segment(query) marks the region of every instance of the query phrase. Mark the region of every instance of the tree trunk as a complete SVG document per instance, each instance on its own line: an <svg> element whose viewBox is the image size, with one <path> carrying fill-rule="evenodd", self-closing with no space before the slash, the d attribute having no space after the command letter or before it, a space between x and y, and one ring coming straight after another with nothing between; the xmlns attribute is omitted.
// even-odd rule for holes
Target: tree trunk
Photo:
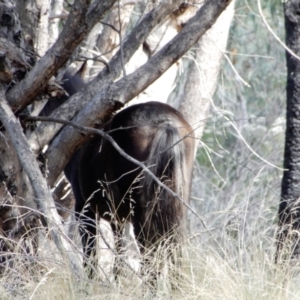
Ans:
<svg viewBox="0 0 300 300"><path fill-rule="evenodd" d="M15 252L15 247L24 252L37 250L37 232L40 225L39 219L43 219L51 231L51 235L62 255L69 264L75 276L81 276L81 265L74 253L73 248L64 234L61 221L57 213L51 193L39 168L38 162L31 151L20 123L13 113L7 102L5 93L15 83L22 80L34 61L33 52L23 34L15 7L8 0L2 3L0 17L2 21L0 30L1 34L0 49L0 119L1 123L0 130L0 242L0 250L6 252ZM9 254L8 254L0 257L2 263Z"/></svg>
<svg viewBox="0 0 300 300"><path fill-rule="evenodd" d="M203 132L208 114L217 85L218 79L222 64L222 60L225 52L231 23L234 13L234 7L235 1L233 1L220 16L215 23L201 38L195 46L195 53L193 59L190 60L186 73L184 84L177 98L180 102L179 106L179 110L185 117L188 122L192 125L195 130L196 144L196 150Z"/></svg>
<svg viewBox="0 0 300 300"><path fill-rule="evenodd" d="M277 244L276 261L287 258L286 254L291 258L299 257L300 251L299 237L300 221L300 208L299 204L300 194L300 107L300 60L290 53L286 51L287 69L287 84L286 88L287 96L286 127L286 136L284 156L284 170L282 182L281 198L279 208L279 227L277 237ZM300 56L300 9L298 0L291 0L284 3L286 38L286 46L293 51L296 55Z"/></svg>
<svg viewBox="0 0 300 300"><path fill-rule="evenodd" d="M39 20L37 28L37 36L35 48L38 55L43 56L46 52L48 49L48 40L49 34L48 30L49 24L50 3L52 1L46 0L37 0L37 6L39 10Z"/></svg>
<svg viewBox="0 0 300 300"><path fill-rule="evenodd" d="M30 150L30 148L18 120L15 116L5 100L5 89L3 85L0 88L0 119L3 124L6 131L6 137L11 143L13 151L17 154L13 156L17 161L16 165L20 164L22 171L28 180L27 186L34 192L28 198L28 194L21 189L21 191L25 197L25 202L26 210L29 209L28 204L28 200L34 201L38 210L42 215L41 219L43 219L48 228L55 243L61 254L66 260L74 275L77 277L81 277L81 265L71 244L65 235L60 217L58 215L50 190L47 185L45 179L40 171L38 163ZM37 229L37 225L33 226ZM17 177L20 174L16 173ZM20 170L14 170L17 172Z"/></svg>
<svg viewBox="0 0 300 300"><path fill-rule="evenodd" d="M52 6L50 18L49 23L49 48L54 44L57 39L59 35L59 25L60 19L64 17L63 12L63 0L52 0L51 6Z"/></svg>

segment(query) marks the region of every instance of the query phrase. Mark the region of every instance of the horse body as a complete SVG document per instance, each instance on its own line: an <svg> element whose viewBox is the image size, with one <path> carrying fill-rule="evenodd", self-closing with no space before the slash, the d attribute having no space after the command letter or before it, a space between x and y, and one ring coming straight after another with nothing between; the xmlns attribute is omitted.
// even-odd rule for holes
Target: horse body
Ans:
<svg viewBox="0 0 300 300"><path fill-rule="evenodd" d="M95 136L88 141L71 159L65 169L65 173L72 186L75 197L75 208L77 219L81 219L85 225L81 229L81 234L84 251L87 257L92 255L96 245L95 238L97 233L96 224L96 218L103 218L111 223L115 236L119 237L125 221L133 224L135 237L138 241L142 251L156 245L160 241L167 240L174 244L180 243L184 230L186 212L182 202L155 181L151 175L142 171L140 167L119 153L111 143L99 136ZM194 154L194 137L193 130L180 113L169 105L158 102L148 102L131 106L117 113L111 120L104 129L128 155L145 164L149 169L161 182L175 193L185 202L189 202ZM78 84L79 76L73 76L66 74L64 87L70 96L74 94L82 84ZM76 79L76 85L72 84Z"/></svg>
<svg viewBox="0 0 300 300"><path fill-rule="evenodd" d="M159 240L171 234L179 238L182 234L185 211L184 206L180 201L157 184L149 174L143 173L139 167L118 152L110 142L97 136L93 138L76 154L76 158L71 164L76 164L77 170L65 172L72 183L77 205L76 210L79 214L88 200L89 214L93 214L105 219L114 224L121 224L128 221L133 223L135 235L142 246L147 248ZM125 152L132 157L145 164L154 175L186 202L189 201L194 149L193 130L177 111L168 105L158 102L149 102L142 104L138 104L127 108L115 115L112 120L105 129Z"/></svg>

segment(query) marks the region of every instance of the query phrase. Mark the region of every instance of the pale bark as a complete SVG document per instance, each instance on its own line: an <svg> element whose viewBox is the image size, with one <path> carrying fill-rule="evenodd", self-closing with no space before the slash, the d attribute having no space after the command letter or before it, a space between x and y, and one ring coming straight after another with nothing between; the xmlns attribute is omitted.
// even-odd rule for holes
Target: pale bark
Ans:
<svg viewBox="0 0 300 300"><path fill-rule="evenodd" d="M175 62L209 29L224 9L229 5L231 1L218 0L213 3L208 1L186 25L181 32L166 45L154 56L147 63L131 74L110 85L94 96L92 100L80 111L73 120L81 125L94 127L96 125L102 125L103 123L111 113L132 99L144 90L153 82L158 78ZM70 127L65 127L54 140L47 151L49 174L48 182L51 187L69 159L76 149L83 143L85 138L81 136Z"/></svg>
<svg viewBox="0 0 300 300"><path fill-rule="evenodd" d="M195 54L189 63L188 68L183 76L184 80L184 84L177 100L180 103L179 110L185 117L188 122L192 125L195 130L196 142L196 146L197 146L202 135L208 115L214 93L216 89L219 75L221 69L223 56L226 48L230 26L234 13L234 1L233 1L220 16L212 27L207 31L193 48Z"/></svg>
<svg viewBox="0 0 300 300"><path fill-rule="evenodd" d="M102 61L108 63L114 54L119 50L122 45L125 38L125 34L128 26L131 21L132 12L134 8L134 4L128 5L122 8L117 4L110 12L106 17L102 23L102 30L100 35L99 32L95 32L95 34L93 38L93 42L89 42L89 39L87 42L88 49L95 48ZM96 61L92 66L91 75L92 76L98 73L106 67L105 63ZM114 24L114 27L110 26Z"/></svg>
<svg viewBox="0 0 300 300"><path fill-rule="evenodd" d="M48 43L49 48L54 44L57 39L59 35L59 23L61 19L63 12L63 0L53 0L52 2L52 6L49 23L49 38Z"/></svg>
<svg viewBox="0 0 300 300"><path fill-rule="evenodd" d="M35 0L37 1L37 5L39 12L39 18L38 22L37 31L36 46L35 44L36 52L40 55L38 56L43 56L46 52L48 49L48 39L49 35L48 30L49 23L50 5L51 0Z"/></svg>

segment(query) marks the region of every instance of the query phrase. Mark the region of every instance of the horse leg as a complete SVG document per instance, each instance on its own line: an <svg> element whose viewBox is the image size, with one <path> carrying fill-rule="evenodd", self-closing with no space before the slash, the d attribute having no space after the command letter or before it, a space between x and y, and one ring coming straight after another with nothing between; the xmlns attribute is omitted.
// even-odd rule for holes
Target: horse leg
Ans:
<svg viewBox="0 0 300 300"><path fill-rule="evenodd" d="M115 260L114 262L113 273L115 277L115 280L117 280L118 276L120 273L121 258L122 252L122 232L123 227L122 227L117 223L112 221L111 226L114 235L115 243Z"/></svg>
<svg viewBox="0 0 300 300"><path fill-rule="evenodd" d="M124 226L124 237L122 240L122 247L125 251L124 252L126 260L126 262L131 270L136 273L140 272L141 257L140 250L138 246L136 238L134 232L133 226L131 222L126 222Z"/></svg>
<svg viewBox="0 0 300 300"><path fill-rule="evenodd" d="M97 225L95 215L86 204L86 202L82 194L80 181L79 174L79 168L80 154L78 151L71 159L67 165L64 170L66 176L68 180L71 184L73 193L75 197L75 216L80 225L79 227L79 231L83 248L84 256L84 267L90 266L89 277L91 277L94 275L94 270L97 265L95 257L96 242L95 238ZM93 259L91 264L89 261L91 257Z"/></svg>
<svg viewBox="0 0 300 300"><path fill-rule="evenodd" d="M95 274L96 269L97 271L96 245L97 222L95 218L95 214L88 209L78 216L80 223L79 229L84 255L84 266L88 271L88 275L91 279Z"/></svg>

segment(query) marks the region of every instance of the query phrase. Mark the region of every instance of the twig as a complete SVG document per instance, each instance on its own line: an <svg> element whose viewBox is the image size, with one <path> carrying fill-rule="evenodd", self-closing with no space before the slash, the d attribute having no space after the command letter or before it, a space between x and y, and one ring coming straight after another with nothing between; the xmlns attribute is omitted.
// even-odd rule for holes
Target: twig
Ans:
<svg viewBox="0 0 300 300"><path fill-rule="evenodd" d="M267 21L262 11L261 4L260 0L257 0L257 2L259 13L263 21L267 28L274 37L284 49L294 57L299 60L300 60L300 57L295 53L288 47L287 47L285 43L281 41L281 40L276 34L271 27Z"/></svg>
<svg viewBox="0 0 300 300"><path fill-rule="evenodd" d="M111 28L119 34L120 32L120 30L119 30L114 26L111 24L101 21L100 23Z"/></svg>
<svg viewBox="0 0 300 300"><path fill-rule="evenodd" d="M81 55L78 59L78 61L84 61L84 62L88 60L90 60L100 62L104 64L109 71L110 69L110 67L108 63L104 60L100 58L99 57L103 55L99 55L98 58L96 55L96 57L92 57L92 58Z"/></svg>

